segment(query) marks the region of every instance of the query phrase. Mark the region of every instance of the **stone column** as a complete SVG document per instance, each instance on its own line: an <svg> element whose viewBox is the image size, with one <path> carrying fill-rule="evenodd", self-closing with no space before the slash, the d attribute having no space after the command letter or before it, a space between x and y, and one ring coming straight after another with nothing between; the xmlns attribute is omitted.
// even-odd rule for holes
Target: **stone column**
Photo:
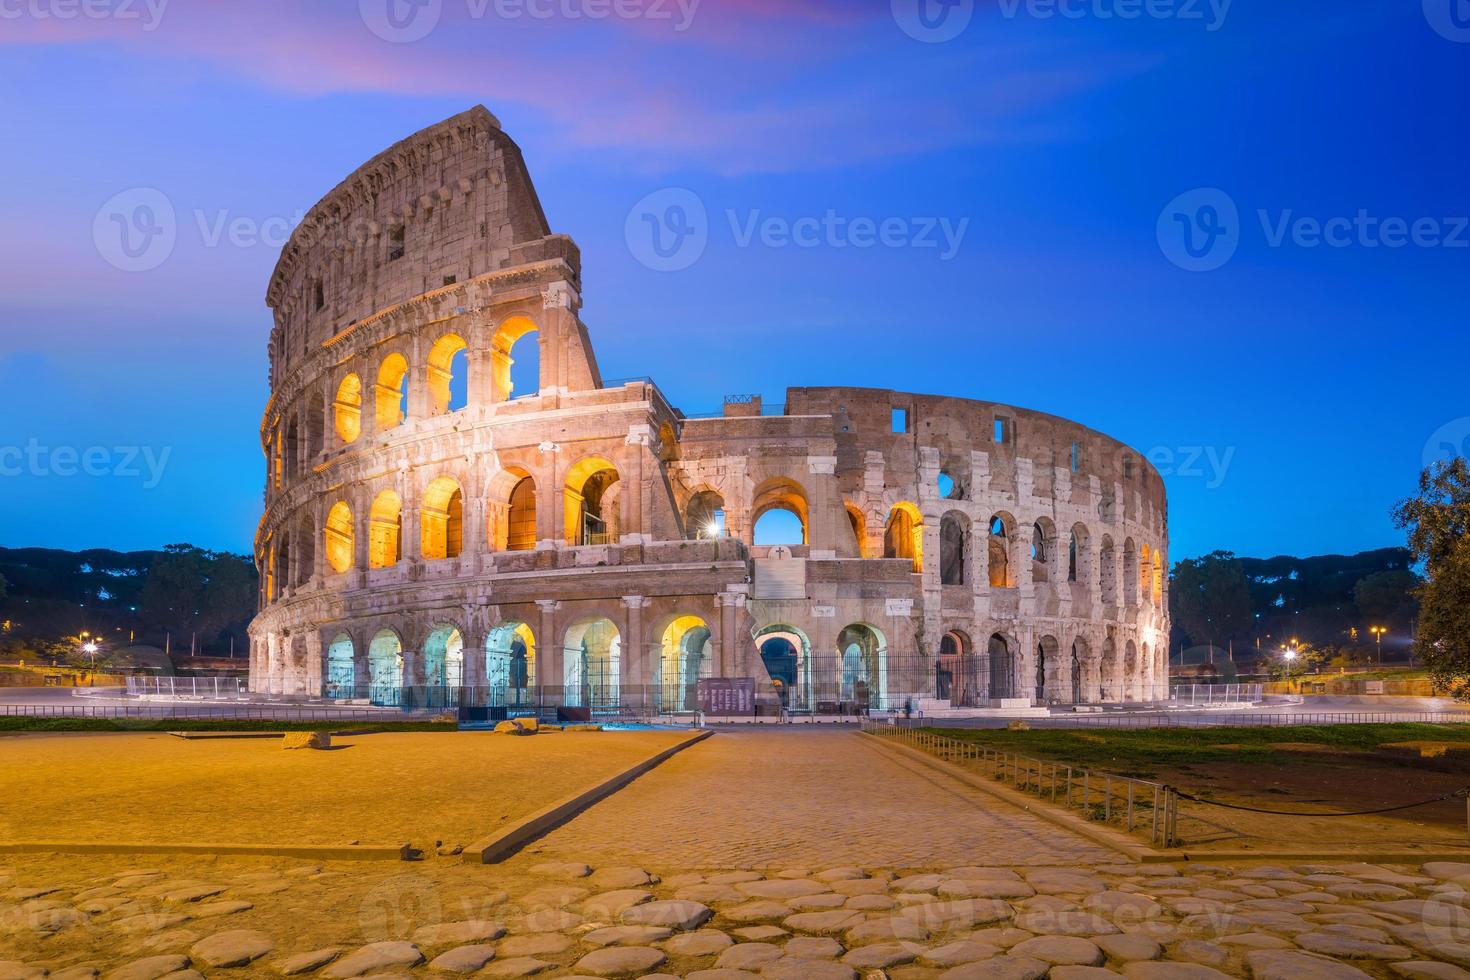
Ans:
<svg viewBox="0 0 1470 980"><path fill-rule="evenodd" d="M810 551L810 557L817 559L836 557L836 535L833 523L835 511L841 509L836 500L834 477L836 462L836 456L807 456L809 477L806 482L807 500L807 541Z"/></svg>
<svg viewBox="0 0 1470 980"><path fill-rule="evenodd" d="M310 697L321 697L325 692L325 677L326 673L324 661L326 651L319 631L314 630L305 636L306 656L306 666L304 682L304 693Z"/></svg>
<svg viewBox="0 0 1470 980"><path fill-rule="evenodd" d="M622 596L621 603L625 610L626 634L623 638L622 648L625 655L624 662L620 664L619 689L620 703L640 709L647 706L650 675L647 665L647 653L643 627L643 609L649 604L649 600L641 595Z"/></svg>
<svg viewBox="0 0 1470 980"><path fill-rule="evenodd" d="M736 641L736 624L738 607L745 601L745 595L738 593L723 592L717 594L716 599L719 612L719 649L716 676L726 677L733 676L738 656Z"/></svg>
<svg viewBox="0 0 1470 980"><path fill-rule="evenodd" d="M645 526L645 500L648 490L645 484L645 465L653 440L653 434L650 425L631 425L625 441L626 449L623 455L623 471L620 475L623 486L620 521L620 539L625 542L646 542L652 540L651 529Z"/></svg>
<svg viewBox="0 0 1470 980"><path fill-rule="evenodd" d="M557 632L557 613L562 603L557 600L535 600L540 610L540 624L535 636L537 642L536 685L538 699L544 704L548 702L558 705L563 704L565 679L563 660L563 641Z"/></svg>

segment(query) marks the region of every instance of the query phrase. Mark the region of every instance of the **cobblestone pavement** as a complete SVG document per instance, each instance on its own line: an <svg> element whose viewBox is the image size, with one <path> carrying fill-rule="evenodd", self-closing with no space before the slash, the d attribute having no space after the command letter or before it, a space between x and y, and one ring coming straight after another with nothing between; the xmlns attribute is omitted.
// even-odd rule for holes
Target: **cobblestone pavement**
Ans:
<svg viewBox="0 0 1470 980"><path fill-rule="evenodd" d="M534 853L574 856L597 852L605 859L688 868L759 868L805 864L853 863L869 866L925 867L971 860L1007 864L1057 864L1113 860L1113 852L994 799L941 773L902 765L851 731L816 730L723 732L682 753L533 846Z"/></svg>

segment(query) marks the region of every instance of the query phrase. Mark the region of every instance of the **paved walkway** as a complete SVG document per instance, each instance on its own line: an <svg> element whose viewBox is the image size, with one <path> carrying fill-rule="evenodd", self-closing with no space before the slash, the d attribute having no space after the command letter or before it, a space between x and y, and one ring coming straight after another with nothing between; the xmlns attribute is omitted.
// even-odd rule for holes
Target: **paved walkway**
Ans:
<svg viewBox="0 0 1470 980"><path fill-rule="evenodd" d="M900 764L854 732L825 730L723 732L684 752L532 846L531 854L582 859L589 854L641 865L689 869L794 867L851 864L867 867L925 868L968 864L1080 864L1118 860L1113 852L997 800L943 774Z"/></svg>

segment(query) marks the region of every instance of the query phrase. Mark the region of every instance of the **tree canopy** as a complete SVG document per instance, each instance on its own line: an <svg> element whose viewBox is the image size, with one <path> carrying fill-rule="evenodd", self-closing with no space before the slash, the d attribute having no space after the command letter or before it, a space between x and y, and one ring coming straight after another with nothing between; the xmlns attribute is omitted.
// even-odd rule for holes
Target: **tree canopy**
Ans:
<svg viewBox="0 0 1470 980"><path fill-rule="evenodd" d="M1425 581L1417 589L1420 611L1415 641L1416 651L1438 684L1461 700L1470 700L1470 532L1470 465L1463 456L1435 464L1421 473L1418 494L1399 503L1393 513L1395 524L1408 532L1409 548L1425 568Z"/></svg>

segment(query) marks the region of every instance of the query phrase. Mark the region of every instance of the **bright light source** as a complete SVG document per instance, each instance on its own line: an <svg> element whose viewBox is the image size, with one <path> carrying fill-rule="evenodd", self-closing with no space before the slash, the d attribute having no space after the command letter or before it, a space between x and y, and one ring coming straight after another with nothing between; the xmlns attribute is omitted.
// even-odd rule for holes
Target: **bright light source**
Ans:
<svg viewBox="0 0 1470 980"><path fill-rule="evenodd" d="M711 523L706 526L705 531L707 537L715 538L720 536L720 526L716 523Z"/></svg>
<svg viewBox="0 0 1470 980"><path fill-rule="evenodd" d="M82 647L84 651L90 654L94 653L98 650L97 644L89 642Z"/></svg>

